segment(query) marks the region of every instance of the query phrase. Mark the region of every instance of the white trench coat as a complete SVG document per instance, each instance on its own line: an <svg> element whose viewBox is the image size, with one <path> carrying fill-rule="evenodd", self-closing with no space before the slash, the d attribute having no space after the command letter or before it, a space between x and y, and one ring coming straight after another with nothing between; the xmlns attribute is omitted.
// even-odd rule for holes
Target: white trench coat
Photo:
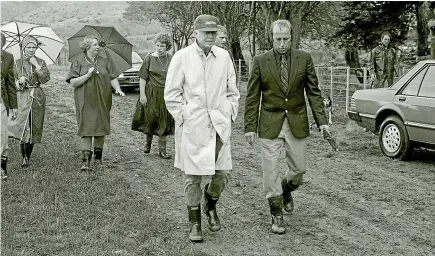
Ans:
<svg viewBox="0 0 435 256"><path fill-rule="evenodd" d="M230 143L231 123L235 121L238 111L240 94L237 87L234 67L228 52L216 46L212 47L207 57L196 42L175 53L169 66L165 84L164 97L167 108L175 120L175 161L174 166L191 175L214 175L216 170L232 170L232 164ZM219 136L223 145L215 163L216 132Z"/></svg>

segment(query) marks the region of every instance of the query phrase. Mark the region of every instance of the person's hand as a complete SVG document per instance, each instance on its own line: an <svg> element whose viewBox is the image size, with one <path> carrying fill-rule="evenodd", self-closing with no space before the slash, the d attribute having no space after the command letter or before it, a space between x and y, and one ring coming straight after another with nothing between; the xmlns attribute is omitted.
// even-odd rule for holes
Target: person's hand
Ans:
<svg viewBox="0 0 435 256"><path fill-rule="evenodd" d="M17 109L10 109L11 113L11 120L14 121L17 117Z"/></svg>
<svg viewBox="0 0 435 256"><path fill-rule="evenodd" d="M20 77L18 81L19 84L21 85L26 83L27 79L27 78L23 76L24 77Z"/></svg>
<svg viewBox="0 0 435 256"><path fill-rule="evenodd" d="M90 67L88 70L87 74L85 74L89 77L92 75L95 69L94 67Z"/></svg>
<svg viewBox="0 0 435 256"><path fill-rule="evenodd" d="M245 137L247 142L248 142L252 147L254 143L255 143L257 139L257 133L255 132L247 132L246 134L245 132Z"/></svg>
<svg viewBox="0 0 435 256"><path fill-rule="evenodd" d="M41 67L37 61L35 57L31 57L33 58L30 58L29 62L38 70L40 70Z"/></svg>
<svg viewBox="0 0 435 256"><path fill-rule="evenodd" d="M123 97L125 96L124 92L121 91L121 89L117 89L116 91L115 89L115 94L117 94Z"/></svg>
<svg viewBox="0 0 435 256"><path fill-rule="evenodd" d="M146 95L141 93L140 96L139 100L141 104L146 105L147 101Z"/></svg>
<svg viewBox="0 0 435 256"><path fill-rule="evenodd" d="M322 135L325 131L330 134L330 130L329 125L322 125L318 128L320 128L320 130L322 133Z"/></svg>

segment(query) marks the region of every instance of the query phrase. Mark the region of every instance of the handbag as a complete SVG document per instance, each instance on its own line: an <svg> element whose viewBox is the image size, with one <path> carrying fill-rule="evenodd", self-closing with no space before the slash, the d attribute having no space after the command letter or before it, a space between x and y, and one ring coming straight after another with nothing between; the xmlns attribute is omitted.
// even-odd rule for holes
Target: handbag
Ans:
<svg viewBox="0 0 435 256"><path fill-rule="evenodd" d="M131 128L134 131L144 132L146 123L145 120L145 107L138 99L136 106L132 121Z"/></svg>
<svg viewBox="0 0 435 256"><path fill-rule="evenodd" d="M145 118L145 107L144 105L140 103L140 97L137 102L134 114L132 120L131 129L134 131L145 132L146 121ZM149 58L150 58L149 53L145 58L147 61L146 62L146 69L149 71L150 60L147 60L148 57Z"/></svg>

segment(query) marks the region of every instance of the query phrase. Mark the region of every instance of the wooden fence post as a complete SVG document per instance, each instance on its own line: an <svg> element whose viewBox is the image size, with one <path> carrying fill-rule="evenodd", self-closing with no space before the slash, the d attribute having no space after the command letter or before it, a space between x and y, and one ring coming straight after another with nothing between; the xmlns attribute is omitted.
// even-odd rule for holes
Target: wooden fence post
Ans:
<svg viewBox="0 0 435 256"><path fill-rule="evenodd" d="M367 79L367 69L365 66L363 69L363 89L366 89Z"/></svg>
<svg viewBox="0 0 435 256"><path fill-rule="evenodd" d="M347 66L346 83L346 106L345 110L346 108L346 113L348 112L349 98L349 91L350 87L349 89L350 83L350 66Z"/></svg>
<svg viewBox="0 0 435 256"><path fill-rule="evenodd" d="M238 62L238 88L240 92L241 77L242 75L241 66L241 59L239 59Z"/></svg>
<svg viewBox="0 0 435 256"><path fill-rule="evenodd" d="M334 68L335 67L331 66L330 77L330 97L332 102L334 102L333 95L334 95L333 92L333 72Z"/></svg>

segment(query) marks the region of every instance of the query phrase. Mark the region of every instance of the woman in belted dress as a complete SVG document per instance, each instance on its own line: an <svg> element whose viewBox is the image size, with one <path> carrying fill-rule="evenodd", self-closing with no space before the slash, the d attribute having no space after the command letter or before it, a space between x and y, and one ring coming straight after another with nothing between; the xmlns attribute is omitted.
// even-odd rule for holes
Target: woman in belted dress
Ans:
<svg viewBox="0 0 435 256"><path fill-rule="evenodd" d="M46 97L41 85L47 83L50 79L50 73L44 60L35 56L35 53L39 46L39 42L35 37L28 35L23 40L20 45L22 53L22 57L15 61L14 70L17 90L18 110L17 118L8 124L9 128L10 136L20 140L21 151L23 160L22 167L28 167L31 154L35 143L40 143L42 137L45 111Z"/></svg>

